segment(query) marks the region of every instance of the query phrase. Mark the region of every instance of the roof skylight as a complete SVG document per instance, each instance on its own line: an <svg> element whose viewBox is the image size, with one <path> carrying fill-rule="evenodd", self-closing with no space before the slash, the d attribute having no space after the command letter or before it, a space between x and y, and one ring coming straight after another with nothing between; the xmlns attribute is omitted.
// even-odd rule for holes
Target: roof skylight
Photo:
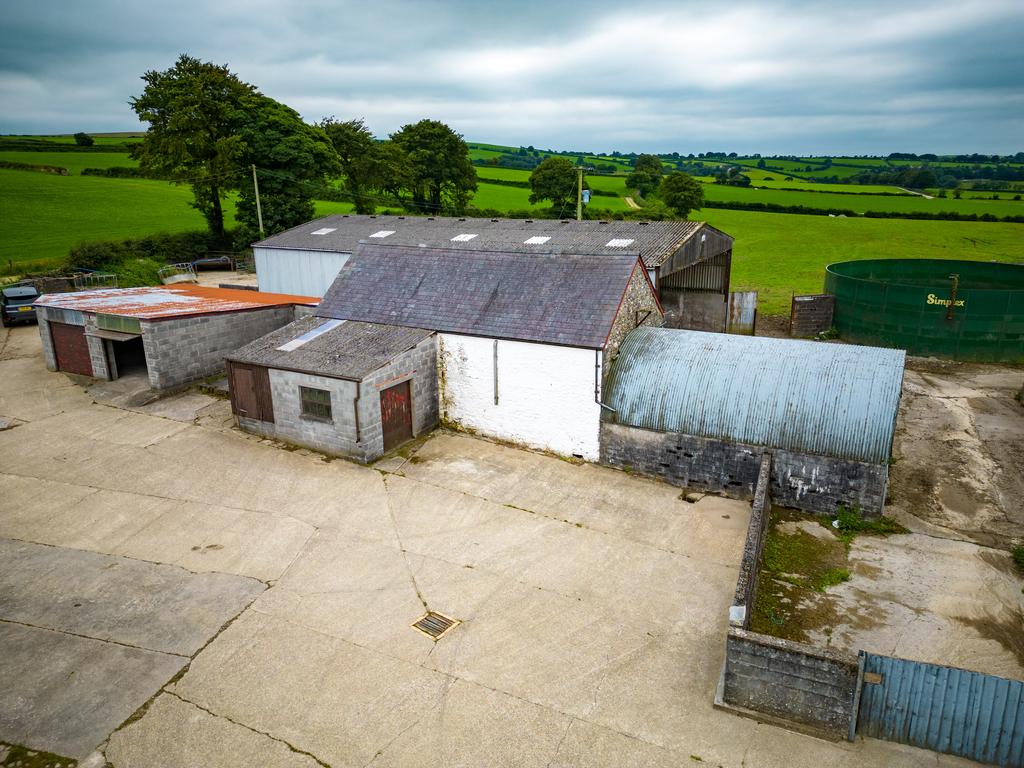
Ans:
<svg viewBox="0 0 1024 768"><path fill-rule="evenodd" d="M338 327L343 324L346 320L330 319L315 328L284 344L276 348L278 351L289 352L293 351L325 333Z"/></svg>
<svg viewBox="0 0 1024 768"><path fill-rule="evenodd" d="M618 248L622 248L626 247L630 245L634 242L634 239L614 238L609 240L605 247Z"/></svg>
<svg viewBox="0 0 1024 768"><path fill-rule="evenodd" d="M536 245L540 245L547 242L552 238L549 236L533 236L524 241L524 244Z"/></svg>
<svg viewBox="0 0 1024 768"><path fill-rule="evenodd" d="M451 238L451 242L467 242L473 239L479 235L472 233L463 233Z"/></svg>
<svg viewBox="0 0 1024 768"><path fill-rule="evenodd" d="M317 235L326 235L337 230L335 229L337 228L325 227L314 231L310 234Z"/></svg>
<svg viewBox="0 0 1024 768"><path fill-rule="evenodd" d="M395 233L395 230L380 230L368 236L371 238L385 238Z"/></svg>

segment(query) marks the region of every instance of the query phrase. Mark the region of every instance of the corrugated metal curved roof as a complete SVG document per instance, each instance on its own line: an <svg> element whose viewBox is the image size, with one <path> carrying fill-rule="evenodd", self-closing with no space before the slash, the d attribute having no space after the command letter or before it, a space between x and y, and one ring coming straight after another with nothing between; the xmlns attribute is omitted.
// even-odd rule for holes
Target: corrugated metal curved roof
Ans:
<svg viewBox="0 0 1024 768"><path fill-rule="evenodd" d="M627 335L609 374L603 401L617 411L611 419L621 424L660 431L675 432L873 463L884 463L889 459L903 376L905 351L893 349L641 327Z"/></svg>

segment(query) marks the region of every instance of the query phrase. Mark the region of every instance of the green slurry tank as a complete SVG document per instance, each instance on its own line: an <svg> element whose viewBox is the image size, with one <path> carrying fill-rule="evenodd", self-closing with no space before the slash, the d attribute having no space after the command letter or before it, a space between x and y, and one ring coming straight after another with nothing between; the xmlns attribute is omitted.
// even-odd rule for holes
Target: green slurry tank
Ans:
<svg viewBox="0 0 1024 768"><path fill-rule="evenodd" d="M835 263L826 268L825 291L835 296L834 324L841 338L857 343L907 349L909 354L988 362L1024 362L1024 265L974 261L930 259L883 259Z"/></svg>

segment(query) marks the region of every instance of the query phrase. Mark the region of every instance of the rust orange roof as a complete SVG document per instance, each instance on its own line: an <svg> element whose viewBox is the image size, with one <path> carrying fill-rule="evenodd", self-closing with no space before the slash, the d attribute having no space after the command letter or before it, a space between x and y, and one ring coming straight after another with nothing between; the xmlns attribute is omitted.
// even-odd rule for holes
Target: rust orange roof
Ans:
<svg viewBox="0 0 1024 768"><path fill-rule="evenodd" d="M85 312L124 316L150 320L217 313L244 311L269 307L300 304L316 306L320 298L234 289L226 289L204 286L179 284L177 285L93 290L70 293L45 294L36 301L36 305Z"/></svg>

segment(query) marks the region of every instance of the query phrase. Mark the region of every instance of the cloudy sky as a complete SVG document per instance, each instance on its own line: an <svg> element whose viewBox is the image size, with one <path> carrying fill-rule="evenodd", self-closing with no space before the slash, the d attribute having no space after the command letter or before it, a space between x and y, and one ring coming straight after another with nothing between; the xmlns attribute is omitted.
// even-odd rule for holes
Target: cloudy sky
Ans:
<svg viewBox="0 0 1024 768"><path fill-rule="evenodd" d="M174 0L165 3L59 0L5 4L0 32L0 133L139 130L127 100L141 91L140 75L148 69L166 69L181 52L226 65L241 77L313 121L325 116L363 117L379 137L423 116L443 120L470 140L558 149L697 152L712 150L767 153L1016 152L1024 148L1024 1L973 0L717 3L706 2L510 0L371 2L276 0Z"/></svg>

